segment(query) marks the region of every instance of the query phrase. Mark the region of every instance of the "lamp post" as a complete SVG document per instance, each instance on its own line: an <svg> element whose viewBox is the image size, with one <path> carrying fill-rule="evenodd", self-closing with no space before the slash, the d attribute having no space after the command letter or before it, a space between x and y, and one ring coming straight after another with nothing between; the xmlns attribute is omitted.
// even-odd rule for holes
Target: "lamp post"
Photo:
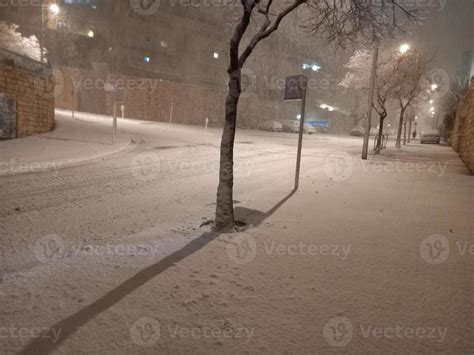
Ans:
<svg viewBox="0 0 474 355"><path fill-rule="evenodd" d="M42 64L44 61L44 51L45 31L45 22L46 16L45 9L46 3L45 5L45 0L41 0L41 33L40 54L40 60ZM58 15L60 11L60 10L59 6L55 3L51 3L48 7L49 12L54 15Z"/></svg>
<svg viewBox="0 0 474 355"><path fill-rule="evenodd" d="M368 147L370 135L371 122L372 118L373 106L373 100L375 89L375 85L377 69L378 58L379 50L379 43L377 40L374 46L374 50L372 62L372 67L370 85L368 101L368 111L365 130L364 137L362 153L362 159L367 161L368 151Z"/></svg>

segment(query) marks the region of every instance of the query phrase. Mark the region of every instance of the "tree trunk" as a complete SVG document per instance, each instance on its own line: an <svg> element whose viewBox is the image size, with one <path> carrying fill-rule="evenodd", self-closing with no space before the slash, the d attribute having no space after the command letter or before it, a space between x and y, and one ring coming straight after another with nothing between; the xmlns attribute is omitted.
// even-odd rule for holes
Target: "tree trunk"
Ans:
<svg viewBox="0 0 474 355"><path fill-rule="evenodd" d="M233 152L236 128L237 108L238 102L240 95L240 69L229 75L228 94L226 98L225 109L225 119L220 148L220 160L219 183L217 193L216 207L215 226L215 230L222 230L230 228L235 225L233 204Z"/></svg>
<svg viewBox="0 0 474 355"><path fill-rule="evenodd" d="M377 139L376 149L375 150L376 154L380 154L381 148L382 150L382 146L383 138L382 140L383 134L383 126L385 117L383 116L378 116L380 117L379 122L379 131Z"/></svg>
<svg viewBox="0 0 474 355"><path fill-rule="evenodd" d="M397 148L401 148L401 139L403 124L404 118L405 108L402 108L401 110L399 123L398 128L397 136L396 145Z"/></svg>

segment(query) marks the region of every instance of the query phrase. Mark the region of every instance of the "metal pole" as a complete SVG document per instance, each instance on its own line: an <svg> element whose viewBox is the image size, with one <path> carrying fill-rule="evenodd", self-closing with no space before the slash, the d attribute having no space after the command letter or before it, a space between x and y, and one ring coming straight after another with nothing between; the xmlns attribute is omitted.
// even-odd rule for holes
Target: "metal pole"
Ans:
<svg viewBox="0 0 474 355"><path fill-rule="evenodd" d="M302 103L301 107L300 126L298 144L297 157L294 189L297 190L299 186L299 181L301 161L302 145L304 129L305 112L307 84L307 78L304 76L301 84L302 86Z"/></svg>
<svg viewBox="0 0 474 355"><path fill-rule="evenodd" d="M43 65L44 57L44 48L43 50L44 44L44 31L45 33L44 24L45 19L44 8L44 0L42 0L41 3L41 34L40 53L40 61Z"/></svg>
<svg viewBox="0 0 474 355"><path fill-rule="evenodd" d="M72 89L72 106L71 108L72 112L72 116L73 120L75 118L74 113L74 100L75 102L74 97L74 89Z"/></svg>
<svg viewBox="0 0 474 355"><path fill-rule="evenodd" d="M363 144L362 155L362 159L365 160L367 159L370 133L372 115L373 107L373 98L375 89L375 85L378 59L379 45L378 41L376 41L374 48L371 77L368 101L368 111L366 124Z"/></svg>
<svg viewBox="0 0 474 355"><path fill-rule="evenodd" d="M112 144L115 144L116 135L117 123L116 107L116 103L118 103L114 101L113 110L113 121L112 138Z"/></svg>
<svg viewBox="0 0 474 355"><path fill-rule="evenodd" d="M172 101L170 109L170 124L172 123L173 113L173 108L174 104Z"/></svg>

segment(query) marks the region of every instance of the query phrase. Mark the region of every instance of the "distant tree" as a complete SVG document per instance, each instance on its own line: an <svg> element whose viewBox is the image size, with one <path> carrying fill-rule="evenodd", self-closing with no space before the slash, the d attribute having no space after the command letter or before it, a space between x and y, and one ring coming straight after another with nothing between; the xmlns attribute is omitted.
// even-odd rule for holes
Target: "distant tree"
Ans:
<svg viewBox="0 0 474 355"><path fill-rule="evenodd" d="M393 95L394 83L397 68L394 54L387 50L382 50L377 67L377 74L375 84L375 98L373 104L373 108L377 113L379 117L379 130L375 149L376 153L380 152L382 144L384 121L388 114L388 103ZM371 51L365 50L357 50L346 65L347 70L346 75L340 83L340 85L360 92L364 92L368 95L370 84L371 75L372 55Z"/></svg>
<svg viewBox="0 0 474 355"><path fill-rule="evenodd" d="M349 41L354 41L361 36L369 42L390 34L400 26L399 21L400 17L411 19L415 16L413 11L406 10L398 0L380 0L376 2L364 0L300 0L282 1L277 3L272 0L241 0L242 11L229 43L228 92L225 103L225 118L220 150L220 162L219 181L217 193L215 226L215 230L224 230L231 229L235 226L233 203L233 153L236 128L237 110L241 89L241 72L245 63L257 45L278 29L280 24L284 18L298 8L302 8L304 17L301 21L318 36L338 45L343 45ZM240 52L240 44L249 29L253 30L247 45Z"/></svg>
<svg viewBox="0 0 474 355"><path fill-rule="evenodd" d="M21 33L17 31L19 26L15 24L8 24L2 21L0 23L0 48L25 56L37 61L40 61L41 57L40 46L38 39L33 35L29 37L23 37Z"/></svg>
<svg viewBox="0 0 474 355"><path fill-rule="evenodd" d="M414 51L410 50L404 54L398 53L395 58L396 68L395 74L392 79L393 81L392 94L393 98L397 101L400 108L400 113L397 134L396 147L401 149L401 139L404 120L408 108L418 99L422 99L427 98L426 91L428 89L425 84L427 80L423 80L427 74L433 59L422 55Z"/></svg>

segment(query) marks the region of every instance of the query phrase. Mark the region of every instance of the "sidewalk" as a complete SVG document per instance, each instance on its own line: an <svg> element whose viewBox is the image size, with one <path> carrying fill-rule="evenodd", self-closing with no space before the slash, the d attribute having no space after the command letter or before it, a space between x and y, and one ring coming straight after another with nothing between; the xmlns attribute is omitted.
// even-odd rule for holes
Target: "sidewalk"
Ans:
<svg viewBox="0 0 474 355"><path fill-rule="evenodd" d="M81 164L115 154L129 147L132 143L132 138L128 133L118 132L115 144L112 146L112 119L107 120L105 116L86 116L78 113L73 120L69 111L56 110L56 127L53 131L43 134L0 142L0 176L49 171L56 171L62 168Z"/></svg>

